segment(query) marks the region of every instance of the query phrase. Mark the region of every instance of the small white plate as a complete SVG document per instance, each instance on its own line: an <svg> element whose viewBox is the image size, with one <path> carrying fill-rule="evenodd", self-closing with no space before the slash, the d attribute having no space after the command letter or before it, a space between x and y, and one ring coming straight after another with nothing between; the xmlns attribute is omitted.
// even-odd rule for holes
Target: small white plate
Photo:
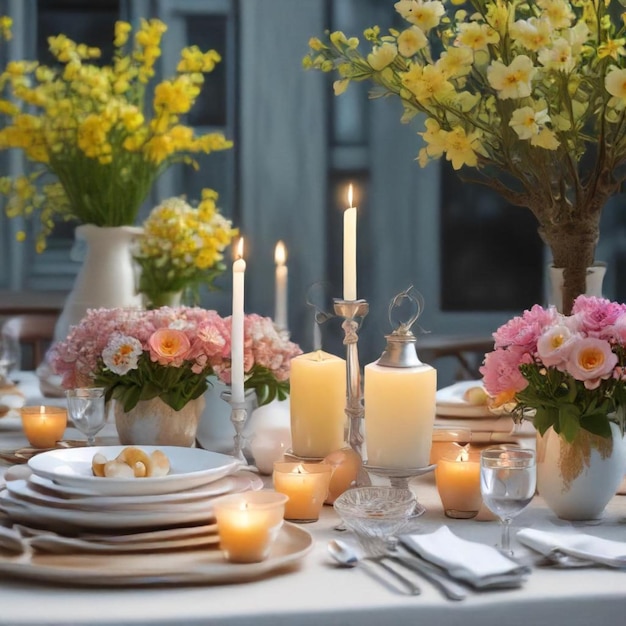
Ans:
<svg viewBox="0 0 626 626"><path fill-rule="evenodd" d="M48 478L58 484L88 490L95 495L121 496L126 495L157 495L186 490L215 481L234 472L241 466L241 462L230 456L201 449L170 446L143 446L138 446L148 454L158 449L164 452L170 461L171 469L169 475L162 477L134 478L124 479L96 477L92 471L92 460L95 454L100 453L110 460L115 459L126 446L98 446L48 451L29 459L28 464L35 474Z"/></svg>
<svg viewBox="0 0 626 626"><path fill-rule="evenodd" d="M482 405L473 405L467 402L464 398L464 394L469 388L476 387L482 387L482 381L479 380L475 381L462 381L441 389L436 392L436 415L467 418L478 418L495 417L486 404Z"/></svg>
<svg viewBox="0 0 626 626"><path fill-rule="evenodd" d="M280 532L268 558L260 563L236 564L227 562L220 550L203 549L153 553L147 559L145 554L48 554L38 553L14 555L0 553L0 572L12 578L19 578L70 585L94 586L112 586L182 584L217 584L240 583L260 578L268 574L294 565L313 549L313 539L309 532L300 527L285 523Z"/></svg>

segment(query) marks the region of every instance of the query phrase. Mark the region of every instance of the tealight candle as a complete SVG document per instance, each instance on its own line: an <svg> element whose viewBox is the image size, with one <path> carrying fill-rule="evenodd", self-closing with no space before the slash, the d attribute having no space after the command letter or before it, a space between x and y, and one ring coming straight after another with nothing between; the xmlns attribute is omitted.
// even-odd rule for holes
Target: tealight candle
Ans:
<svg viewBox="0 0 626 626"><path fill-rule="evenodd" d="M436 484L444 509L445 515L452 518L465 519L475 517L481 508L482 500L480 486L480 462L477 454L470 453L469 449L465 446L455 458L443 457L439 459L435 471Z"/></svg>
<svg viewBox="0 0 626 626"><path fill-rule="evenodd" d="M67 424L67 412L65 408L53 406L33 406L20 408L24 434L31 445L36 448L52 448L63 437Z"/></svg>
<svg viewBox="0 0 626 626"><path fill-rule="evenodd" d="M220 545L228 561L242 563L261 562L268 557L272 546L283 523L284 507L287 497L283 494L267 491L233 494L219 498L214 501L213 508L217 523Z"/></svg>
<svg viewBox="0 0 626 626"><path fill-rule="evenodd" d="M285 519L289 521L304 523L317 521L322 507L328 495L331 476L333 468L328 464L321 464L278 462L274 464L273 481L274 487L277 492L285 494L289 498L285 506Z"/></svg>

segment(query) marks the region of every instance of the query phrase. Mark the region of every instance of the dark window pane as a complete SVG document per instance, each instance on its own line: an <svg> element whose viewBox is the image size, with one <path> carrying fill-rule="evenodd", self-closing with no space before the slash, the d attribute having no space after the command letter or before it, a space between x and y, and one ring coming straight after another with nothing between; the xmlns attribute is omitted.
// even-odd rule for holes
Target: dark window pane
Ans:
<svg viewBox="0 0 626 626"><path fill-rule="evenodd" d="M214 49L221 55L222 59L211 73L204 75L205 82L201 92L187 118L187 123L192 126L225 126L227 122L227 65L235 60L228 57L226 48L227 20L226 16L210 16L192 15L186 19L187 39L187 46L196 45L203 51Z"/></svg>
<svg viewBox="0 0 626 626"><path fill-rule="evenodd" d="M543 301L543 245L537 232L537 222L527 208L509 206L493 189L462 182L449 165L445 164L442 171L441 254L442 279L441 284L441 308L445 311L518 311Z"/></svg>
<svg viewBox="0 0 626 626"><path fill-rule="evenodd" d="M48 49L48 37L63 34L78 43L82 43L100 48L102 52L102 58L93 62L105 64L109 63L113 53L114 22L119 19L120 4L119 0L91 0L87 3L83 0L38 0L37 31L37 55L39 60L46 65L54 64L55 60Z"/></svg>

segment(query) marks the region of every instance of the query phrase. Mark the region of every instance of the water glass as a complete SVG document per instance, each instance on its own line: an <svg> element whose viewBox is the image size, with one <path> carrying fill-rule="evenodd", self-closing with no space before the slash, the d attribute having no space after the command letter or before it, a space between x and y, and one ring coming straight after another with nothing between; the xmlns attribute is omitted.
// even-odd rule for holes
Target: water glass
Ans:
<svg viewBox="0 0 626 626"><path fill-rule="evenodd" d="M105 389L98 387L92 387L88 388L75 388L66 391L69 418L72 420L74 426L87 437L87 442L89 446L95 445L95 435L104 427L106 422L105 403Z"/></svg>
<svg viewBox="0 0 626 626"><path fill-rule="evenodd" d="M536 456L534 450L512 445L505 444L488 448L481 452L481 493L485 506L500 519L501 531L501 542L500 549L507 554L513 555L510 545L510 526L512 519L525 509L534 496L536 487Z"/></svg>
<svg viewBox="0 0 626 626"><path fill-rule="evenodd" d="M3 331L0 335L0 384L7 383L11 372L19 369L21 357L21 351L19 342L17 338Z"/></svg>

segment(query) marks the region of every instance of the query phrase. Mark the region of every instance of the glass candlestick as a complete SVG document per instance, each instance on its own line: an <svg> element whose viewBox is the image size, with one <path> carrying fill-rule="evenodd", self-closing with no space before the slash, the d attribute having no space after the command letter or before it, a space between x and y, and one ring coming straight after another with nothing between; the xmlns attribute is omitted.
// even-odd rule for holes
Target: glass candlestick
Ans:
<svg viewBox="0 0 626 626"><path fill-rule="evenodd" d="M334 299L334 313L344 318L342 325L345 334L343 343L346 347L347 356L346 360L347 374L347 399L345 412L348 418L348 443L362 460L362 448L364 440L362 429L362 423L364 412L360 369L358 353L358 331L362 320L369 311L369 304L364 300L357 300L351 301L339 299ZM366 471L362 468L357 477L357 486L369 486L371 482Z"/></svg>

